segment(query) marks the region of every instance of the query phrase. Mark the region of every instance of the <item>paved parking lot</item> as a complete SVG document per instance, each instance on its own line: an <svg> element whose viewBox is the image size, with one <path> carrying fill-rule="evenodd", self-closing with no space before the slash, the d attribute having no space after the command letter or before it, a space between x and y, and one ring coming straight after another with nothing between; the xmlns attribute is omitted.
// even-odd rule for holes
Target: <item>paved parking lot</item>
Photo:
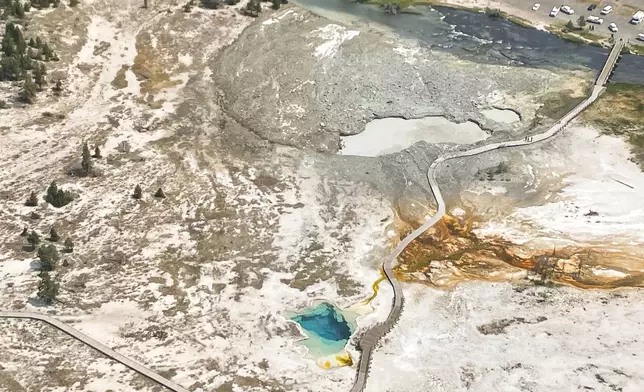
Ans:
<svg viewBox="0 0 644 392"><path fill-rule="evenodd" d="M616 23L619 31L615 34L615 38L623 38L637 44L636 38L638 33L644 33L644 21L638 25L633 25L629 23L632 15L639 10L644 10L644 0L617 1L613 0L598 1L580 0L543 0L502 0L498 2L493 1L489 4L492 8L497 4L511 13L537 24L546 25L555 23L563 25L570 20L576 25L580 15L585 17L592 15L601 17L605 21L600 25L594 25L594 30L590 30L591 33L610 37L612 33L608 29L609 23ZM562 12L553 18L548 16L554 6L560 7L562 5L567 5L574 9L574 15L568 15ZM600 15L600 10L606 5L613 5L613 11L607 15ZM532 11L532 7L538 1L541 5L538 11ZM587 11L588 6L593 3L598 6L592 11ZM592 24L588 23L586 30ZM640 40L639 44L644 45Z"/></svg>

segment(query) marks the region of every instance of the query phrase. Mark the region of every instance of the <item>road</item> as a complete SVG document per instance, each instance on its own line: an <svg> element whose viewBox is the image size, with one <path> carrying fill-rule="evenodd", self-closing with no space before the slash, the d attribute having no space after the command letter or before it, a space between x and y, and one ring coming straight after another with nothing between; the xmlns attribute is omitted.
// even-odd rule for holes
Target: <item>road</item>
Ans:
<svg viewBox="0 0 644 392"><path fill-rule="evenodd" d="M152 370L124 356L66 324L52 317L38 313L28 312L4 311L0 311L0 318L29 319L41 321L46 323L56 328L99 351L108 357L126 366L140 374L147 377L173 391L178 392L189 392L187 389L161 376Z"/></svg>
<svg viewBox="0 0 644 392"><path fill-rule="evenodd" d="M403 239L383 263L384 272L394 291L394 303L386 321L371 328L363 335L359 343L361 353L356 380L350 392L361 392L366 385L373 351L382 337L392 329L398 320L402 311L404 297L401 285L394 275L393 271L397 258L410 243L439 221L446 214L446 206L435 177L438 167L444 162L448 160L476 155L502 148L530 145L550 138L559 132L584 110L598 98L609 78L618 60L625 43L623 40L619 40L613 47L596 81L590 96L574 108L544 133L534 135L527 139L495 143L463 151L456 151L439 156L430 166L427 176L431 188L438 206L438 210L435 215Z"/></svg>

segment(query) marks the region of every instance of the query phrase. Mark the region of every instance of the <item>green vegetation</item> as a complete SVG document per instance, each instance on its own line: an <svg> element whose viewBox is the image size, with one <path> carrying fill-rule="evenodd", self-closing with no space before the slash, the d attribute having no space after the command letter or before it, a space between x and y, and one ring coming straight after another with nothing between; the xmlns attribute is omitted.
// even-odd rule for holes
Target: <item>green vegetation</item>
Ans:
<svg viewBox="0 0 644 392"><path fill-rule="evenodd" d="M65 250L64 248L65 253L72 253L74 248L74 244L71 238L68 237L65 241L64 244Z"/></svg>
<svg viewBox="0 0 644 392"><path fill-rule="evenodd" d="M26 206L34 207L38 205L38 199L36 193L32 191L30 195L30 196L25 203Z"/></svg>
<svg viewBox="0 0 644 392"><path fill-rule="evenodd" d="M23 81L23 85L19 95L20 100L26 103L34 103L37 91L42 90L43 85L46 84L45 76L47 72L44 62L57 61L58 57L51 48L39 38L30 38L28 44L24 36L23 27L10 21L6 25L1 45L2 51L0 58L0 81ZM5 0L5 10L4 17L9 18L14 14L7 14L7 7L15 8L14 0Z"/></svg>
<svg viewBox="0 0 644 392"><path fill-rule="evenodd" d="M57 250L54 245L48 245L42 246L38 249L38 256L40 260L41 266L41 271L51 271L55 268L55 264L59 261L59 255Z"/></svg>
<svg viewBox="0 0 644 392"><path fill-rule="evenodd" d="M60 237L57 232L55 228L53 226L50 231L50 235L49 240L53 242L55 242L59 241Z"/></svg>
<svg viewBox="0 0 644 392"><path fill-rule="evenodd" d="M142 197L142 189L138 183L135 187L133 195L132 195L134 199L140 200Z"/></svg>
<svg viewBox="0 0 644 392"><path fill-rule="evenodd" d="M546 117L555 120L562 118L566 114L585 99L590 94L586 94L587 90L583 95L576 95L572 90L570 90L557 93L553 92L545 95L542 100L543 104L537 111L537 116Z"/></svg>
<svg viewBox="0 0 644 392"><path fill-rule="evenodd" d="M35 231L31 231L31 232L27 237L27 241L31 246L32 250L35 250L36 246L40 243L40 237Z"/></svg>
<svg viewBox="0 0 644 392"><path fill-rule="evenodd" d="M74 196L69 192L58 188L55 181L50 184L47 190L47 194L44 200L49 203L53 206L57 208L63 207L69 203L74 200Z"/></svg>
<svg viewBox="0 0 644 392"><path fill-rule="evenodd" d="M582 119L597 126L603 133L622 137L630 143L635 162L637 162L644 170L644 86L628 84L612 83L607 85L606 90L594 104L583 114Z"/></svg>
<svg viewBox="0 0 644 392"><path fill-rule="evenodd" d="M41 271L38 276L39 276L40 280L38 287L37 297L41 299L44 303L48 305L52 304L55 300L59 292L59 284L52 280L48 272L46 271Z"/></svg>

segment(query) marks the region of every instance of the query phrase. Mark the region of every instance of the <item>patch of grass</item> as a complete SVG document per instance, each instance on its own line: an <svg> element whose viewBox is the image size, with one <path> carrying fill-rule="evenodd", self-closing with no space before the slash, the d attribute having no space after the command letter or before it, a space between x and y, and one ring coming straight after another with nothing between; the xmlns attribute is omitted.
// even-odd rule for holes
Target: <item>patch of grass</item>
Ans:
<svg viewBox="0 0 644 392"><path fill-rule="evenodd" d="M172 80L163 66L159 64L157 60L159 55L152 46L151 38L148 33L143 33L137 36L136 43L137 55L132 66L132 70L136 76L138 80L142 81L141 86L141 90L142 94L159 92L164 89L172 87L181 83L179 80Z"/></svg>
<svg viewBox="0 0 644 392"><path fill-rule="evenodd" d="M627 47L628 51L629 50L631 54L639 55L640 56L644 56L644 45L634 44L631 44L627 45Z"/></svg>
<svg viewBox="0 0 644 392"><path fill-rule="evenodd" d="M566 114L585 99L587 95L578 96L571 90L566 90L562 92L546 94L543 98L543 105L537 111L537 116L544 116L553 119L558 120Z"/></svg>
<svg viewBox="0 0 644 392"><path fill-rule="evenodd" d="M128 83L125 75L129 67L125 65L123 65L111 83L114 88L118 90L118 89L122 89L128 87Z"/></svg>
<svg viewBox="0 0 644 392"><path fill-rule="evenodd" d="M644 169L644 86L639 85L614 83L608 85L603 95L583 114L582 119L600 128L603 133L623 137L631 144L635 161Z"/></svg>

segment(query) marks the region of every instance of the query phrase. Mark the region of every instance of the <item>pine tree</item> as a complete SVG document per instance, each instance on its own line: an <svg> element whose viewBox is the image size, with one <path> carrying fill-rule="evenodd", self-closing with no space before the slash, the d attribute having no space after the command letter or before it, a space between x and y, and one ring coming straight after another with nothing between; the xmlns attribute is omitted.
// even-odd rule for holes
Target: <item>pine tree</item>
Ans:
<svg viewBox="0 0 644 392"><path fill-rule="evenodd" d="M133 195L133 198L139 200L142 198L142 189L138 183L135 187Z"/></svg>
<svg viewBox="0 0 644 392"><path fill-rule="evenodd" d="M38 256L40 260L41 266L41 270L47 271L51 271L55 268L55 264L59 261L59 255L57 250L54 245L47 245L45 246L41 246L38 250Z"/></svg>
<svg viewBox="0 0 644 392"><path fill-rule="evenodd" d="M47 190L47 193L45 197L45 201L57 208L62 207L68 204L74 200L74 196L69 192L58 188L55 181L50 184Z"/></svg>
<svg viewBox="0 0 644 392"><path fill-rule="evenodd" d="M50 231L50 236L49 240L53 242L57 242L60 238L55 228L53 226Z"/></svg>
<svg viewBox="0 0 644 392"><path fill-rule="evenodd" d="M31 38L30 39L28 45L33 48L37 48L38 47L36 43L36 42L33 37Z"/></svg>
<svg viewBox="0 0 644 392"><path fill-rule="evenodd" d="M40 281L38 285L38 289L37 296L47 305L52 304L55 300L59 292L59 284L52 280L48 272L46 271L41 271L39 274Z"/></svg>
<svg viewBox="0 0 644 392"><path fill-rule="evenodd" d="M70 0L70 4L69 2L70 7L75 7L79 4L79 0Z"/></svg>
<svg viewBox="0 0 644 392"><path fill-rule="evenodd" d="M74 244L71 238L69 237L64 241L65 251L66 253L70 253L73 252L74 246Z"/></svg>
<svg viewBox="0 0 644 392"><path fill-rule="evenodd" d="M82 160L81 165L85 175L90 175L92 172L92 164L90 151L87 142L84 142L82 149Z"/></svg>
<svg viewBox="0 0 644 392"><path fill-rule="evenodd" d="M36 38L36 45L35 47L40 49L43 48L43 44L42 40L38 35Z"/></svg>
<svg viewBox="0 0 644 392"><path fill-rule="evenodd" d="M27 55L21 55L19 56L20 60L20 64L22 68L23 71L29 70L33 69L33 62L31 58Z"/></svg>
<svg viewBox="0 0 644 392"><path fill-rule="evenodd" d="M272 2L272 8L276 10L279 10L282 3L281 0L271 0Z"/></svg>
<svg viewBox="0 0 644 392"><path fill-rule="evenodd" d="M25 12L22 4L18 1L15 5L14 12L15 16L21 19L24 18L25 14Z"/></svg>
<svg viewBox="0 0 644 392"><path fill-rule="evenodd" d="M24 227L22 232L21 232L20 236L25 237L27 237L29 235L28 230L26 227Z"/></svg>
<svg viewBox="0 0 644 392"><path fill-rule="evenodd" d="M62 93L63 89L62 84L62 82L59 78L57 81L56 79L55 86L51 89L53 90L55 95L60 96Z"/></svg>
<svg viewBox="0 0 644 392"><path fill-rule="evenodd" d="M38 234L34 231L30 231L32 232L27 236L27 241L31 246L33 251L36 247L40 242L40 238Z"/></svg>
<svg viewBox="0 0 644 392"><path fill-rule="evenodd" d="M166 198L166 196L161 188L157 188L159 189L155 192L154 197L161 198Z"/></svg>
<svg viewBox="0 0 644 392"><path fill-rule="evenodd" d="M34 207L38 205L38 199L36 193L32 191L29 197L25 203L25 205L30 207Z"/></svg>
<svg viewBox="0 0 644 392"><path fill-rule="evenodd" d="M101 152L99 146L96 146L94 151L94 155L93 157L97 159L101 159L102 157Z"/></svg>
<svg viewBox="0 0 644 392"><path fill-rule="evenodd" d="M26 103L31 104L35 102L36 92L36 86L32 79L31 75L27 74L24 81L22 90L20 96L21 100Z"/></svg>
<svg viewBox="0 0 644 392"><path fill-rule="evenodd" d="M25 51L27 47L27 42L26 42L23 34L21 28L16 27L14 30L14 38L16 42L16 47L18 51L19 54L23 54Z"/></svg>
<svg viewBox="0 0 644 392"><path fill-rule="evenodd" d="M43 73L42 71L44 66L45 65L41 63L40 65L36 64L33 74L34 74L34 81L35 83L38 87L39 91L42 90L44 84L46 84L45 78Z"/></svg>
<svg viewBox="0 0 644 392"><path fill-rule="evenodd" d="M29 2L25 2L23 7L25 12L29 12L31 9L31 3Z"/></svg>

